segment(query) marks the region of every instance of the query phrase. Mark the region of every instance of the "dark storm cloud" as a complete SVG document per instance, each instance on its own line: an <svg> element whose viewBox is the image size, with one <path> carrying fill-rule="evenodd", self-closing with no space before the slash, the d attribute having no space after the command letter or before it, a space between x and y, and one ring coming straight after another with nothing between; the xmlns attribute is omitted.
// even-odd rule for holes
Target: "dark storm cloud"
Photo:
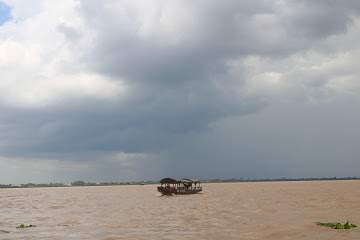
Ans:
<svg viewBox="0 0 360 240"><path fill-rule="evenodd" d="M294 35L298 37L312 39L323 38L333 34L343 33L347 30L347 26L353 21L349 13L354 12L359 8L359 4L348 2L341 3L337 1L294 1L294 8L291 16L287 16L288 23Z"/></svg>
<svg viewBox="0 0 360 240"><path fill-rule="evenodd" d="M72 48L80 51L74 54L75 60L56 66L66 73L84 68L89 74L97 74L111 81L124 83L125 94L109 100L84 96L64 98L43 107L15 107L3 103L0 117L2 134L0 145L1 155L14 156L52 157L80 162L93 161L99 170L88 174L97 175L116 174L117 161L101 167L101 158L109 152L146 153L151 155L148 160L130 168L150 179L160 172L155 169L153 175L146 171L155 163L168 170L163 171L180 178L179 172L203 178L237 176L258 177L285 176L286 170L296 175L296 165L305 172L308 162L302 163L302 158L316 159L330 157L333 152L321 153L327 151L320 143L327 128L322 129L315 144L320 151L307 151L311 146L302 146L310 139L303 136L295 144L290 144L296 134L312 130L315 126L301 124L301 117L289 119L301 130L290 127L283 129L281 124L290 124L281 116L291 109L292 117L296 111L290 107L280 111L262 113L267 107L277 103L266 95L279 95L278 102L291 102L293 96L300 102L329 96L334 88L343 94L342 85L331 84L334 73L326 69L321 72L322 60L340 50L325 41L331 37L344 36L355 23L360 7L358 1L203 1L160 1L144 6L148 1L81 1L76 10L81 17L85 28L81 24L61 23L53 27ZM309 67L297 66L297 62L289 57L299 53L301 65L309 60L305 54L309 52L321 52L320 60ZM84 32L91 42L87 48L81 46ZM352 148L350 161L357 152ZM255 123L243 119L238 116L253 119ZM268 121L278 122L268 128ZM293 136L288 136L282 131L293 132ZM314 113L303 110L304 114L314 115ZM257 171L265 166L268 171ZM325 120L330 110L324 112ZM300 151L308 152L308 156Z"/></svg>
<svg viewBox="0 0 360 240"><path fill-rule="evenodd" d="M267 1L228 1L216 3L211 1L182 2L187 7L181 12L184 16L176 20L179 28L175 30L174 35L181 35L179 42L168 36L162 36L162 26L159 19L166 13L165 3L156 10L155 23L149 31L153 33L145 37L138 34L142 27L140 13L131 8L132 12L119 13L106 7L106 4L91 4L87 1L81 4L81 11L84 15L85 21L97 31L96 45L95 49L89 53L87 60L92 68L106 74L128 78L131 83L138 82L151 85L158 84L163 86L182 85L190 81L197 81L206 80L212 74L226 71L225 60L250 55L286 55L313 47L316 41L321 41L328 36L346 32L348 25L352 23L351 13L355 13L359 7L357 3L325 1L310 2L304 1L293 1L278 3ZM269 44L269 39L278 34L283 34L283 38ZM270 17L274 22L268 22L266 17ZM186 22L186 18L193 19L191 23Z"/></svg>
<svg viewBox="0 0 360 240"><path fill-rule="evenodd" d="M243 99L243 106L234 105L234 102L230 102L215 96L213 100L191 104L183 100L174 92L164 100L163 96L159 99L143 100L139 102L115 103L100 102L87 99L86 103L76 104L72 106L62 106L46 109L32 110L16 110L3 108L3 114L0 121L9 123L8 132L12 132L6 140L7 144L2 149L2 154L29 154L41 152L50 153L98 151L151 152L159 152L172 142L179 135L203 132L208 128L208 124L219 117L237 113L239 114L252 113L264 105L255 99Z"/></svg>
<svg viewBox="0 0 360 240"><path fill-rule="evenodd" d="M328 1L315 2L295 1L276 4L270 1L230 1L220 2L206 1L184 2L185 7L181 12L184 16L179 18L178 27L172 35L181 34L180 40L176 42L172 37L162 33L162 26L158 20L166 11L165 5L158 7L148 34L142 36L139 32L143 24L136 4L128 6L129 2L124 2L124 6L85 1L81 3L80 10L89 26L96 31L95 47L82 58L91 68L111 77L121 79L132 88L128 102L120 106L115 103L110 112L89 118L86 114L79 114L77 121L86 124L77 129L81 139L88 134L88 129L102 132L104 144L127 151L148 151L153 148L160 149L168 140L167 135L186 134L193 131L203 131L210 123L227 116L247 114L262 109L266 104L263 100L239 94L233 89L241 87L244 80L243 75L230 76L227 71L227 61L233 59L254 55L273 57L284 56L314 47L314 42L321 41L328 36L345 33L352 20L350 12L355 14L356 3L346 2L341 4ZM257 35L265 28L257 23L265 24L258 16L270 16L276 20L273 26L275 32L266 32L262 39ZM284 37L269 45L266 38L278 33L275 30L284 31ZM326 81L311 82L311 84L324 85ZM186 18L195 19L190 23L186 23Z"/></svg>
<svg viewBox="0 0 360 240"><path fill-rule="evenodd" d="M178 43L173 40L173 36L162 36L162 26L159 19L166 9L160 6L156 13L154 26L149 31L153 33L148 36L142 37L138 33L142 26L138 22L141 17L135 10L135 17L108 11L103 5L95 6L84 2L81 8L86 20L97 31L96 48L88 55L91 66L105 74L126 77L132 82L139 82L152 85L157 84L164 86L183 85L190 81L200 81L207 78L217 72L225 71L224 61L230 57L246 54L258 47L251 45L253 39L251 27L249 23L252 14L268 11L271 6L262 6L264 2L257 2L250 4L246 2L237 3L228 1L227 4L222 3L206 2L183 2L187 9L180 13L185 15L179 19L175 19L179 25L173 34L176 36L181 35ZM187 23L185 14L189 14L193 22Z"/></svg>
<svg viewBox="0 0 360 240"><path fill-rule="evenodd" d="M238 177L251 178L298 177L312 177L357 176L360 165L358 158L360 151L358 144L360 140L360 129L355 127L360 119L360 113L355 110L359 104L348 99L340 102L308 106L301 104L271 106L258 113L240 117L231 117L220 120L218 127L204 135L199 135L195 137L188 137L178 138L170 151L173 161L169 161L169 175L181 176L182 172L190 176L196 175L202 178L215 178Z"/></svg>
<svg viewBox="0 0 360 240"><path fill-rule="evenodd" d="M266 102L253 96L243 96L235 90L241 87L245 80L243 75L231 76L227 71L227 61L251 55L256 55L268 57L293 53L313 46L314 41L321 41L329 35L343 33L351 22L351 16L348 12L354 13L358 3L345 2L340 5L331 1L322 1L314 3L305 1L294 1L276 4L270 1L229 1L221 2L207 1L183 2L184 6L180 13L186 15L178 17L177 28L170 34L182 36L176 44L173 36L163 35L159 19L166 10L166 3L158 7L154 18L155 24L148 28L150 33L143 36L138 34L141 24L140 5L128 3L111 5L111 2L86 1L81 3L79 10L85 21L96 33L94 48L88 50L82 60L92 69L115 79L119 78L132 88L127 97L117 102L107 103L85 99L69 106L61 106L50 109L26 112L14 110L12 118L27 119L26 124L12 123L31 137L45 125L52 122L60 122L58 131L36 137L33 143L23 148L38 151L85 151L89 149L131 151L158 151L166 146L170 139L175 136L195 132L201 132L208 128L209 124L227 116L250 114L266 106ZM57 26L57 30L64 33L67 38L74 42L78 37L78 32L70 26L63 24ZM257 34L266 29L260 24L266 24L257 16L270 16L276 20L272 26L275 32L266 32L260 38ZM276 30L286 31L284 37L271 44L261 38L277 34ZM187 18L193 19L190 23L186 22ZM322 86L326 81L318 83Z"/></svg>

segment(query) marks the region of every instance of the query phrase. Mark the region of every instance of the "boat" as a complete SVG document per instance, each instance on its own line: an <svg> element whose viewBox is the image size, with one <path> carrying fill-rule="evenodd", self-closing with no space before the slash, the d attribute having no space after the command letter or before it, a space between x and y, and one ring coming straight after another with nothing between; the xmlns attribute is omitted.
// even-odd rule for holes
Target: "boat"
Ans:
<svg viewBox="0 0 360 240"><path fill-rule="evenodd" d="M161 186L157 187L158 191L164 195L181 194L194 194L198 193L202 191L202 187L200 185L200 180L196 179L181 179L165 178L161 180L160 179Z"/></svg>

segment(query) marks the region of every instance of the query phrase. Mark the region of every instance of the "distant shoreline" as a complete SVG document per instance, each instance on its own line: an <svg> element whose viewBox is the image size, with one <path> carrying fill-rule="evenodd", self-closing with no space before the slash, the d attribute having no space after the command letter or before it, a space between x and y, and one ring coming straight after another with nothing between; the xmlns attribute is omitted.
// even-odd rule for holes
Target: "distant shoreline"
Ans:
<svg viewBox="0 0 360 240"><path fill-rule="evenodd" d="M53 187L66 187L87 186L109 186L132 185L143 185L158 184L158 181L134 182L101 182L95 183L80 181L76 181L68 184L64 183L37 184L31 183L17 185L9 184L0 184L0 188L30 188ZM336 178L338 177L328 178L322 177L324 178L292 178L262 179L241 179L243 178L237 179L233 178L229 179L221 179L201 180L202 183L221 183L242 182L275 182L298 181L319 181L342 180L360 180L360 178L356 177Z"/></svg>
<svg viewBox="0 0 360 240"><path fill-rule="evenodd" d="M360 180L360 178L356 177L346 177L338 178L336 177L328 178L322 177L324 178L284 178L268 179L270 178L264 179L233 179L235 178L229 179L220 179L206 180L201 182L209 183L236 182L277 182L296 181L324 181L343 180Z"/></svg>

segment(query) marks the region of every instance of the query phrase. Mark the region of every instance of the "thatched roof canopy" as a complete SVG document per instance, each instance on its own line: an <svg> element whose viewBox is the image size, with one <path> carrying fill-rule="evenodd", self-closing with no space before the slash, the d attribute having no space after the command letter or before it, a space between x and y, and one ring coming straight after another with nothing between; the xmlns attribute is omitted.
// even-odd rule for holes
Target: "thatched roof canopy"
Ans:
<svg viewBox="0 0 360 240"><path fill-rule="evenodd" d="M182 183L200 183L200 180L196 179L177 179L169 178L165 178L161 180L160 181L161 184L167 183L171 184Z"/></svg>
<svg viewBox="0 0 360 240"><path fill-rule="evenodd" d="M181 181L179 179L165 178L164 178L161 180L160 181L161 184L168 183L173 184L178 183Z"/></svg>

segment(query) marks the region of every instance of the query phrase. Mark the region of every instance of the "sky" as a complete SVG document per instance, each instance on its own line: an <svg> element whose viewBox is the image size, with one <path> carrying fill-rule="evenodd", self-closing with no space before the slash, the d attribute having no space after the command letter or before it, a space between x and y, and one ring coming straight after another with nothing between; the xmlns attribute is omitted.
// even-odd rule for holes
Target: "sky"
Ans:
<svg viewBox="0 0 360 240"><path fill-rule="evenodd" d="M337 1L333 0L262 0L223 0L156 0L103 1L85 0L41 1L1 0L0 5L0 184L67 182L79 180L95 182L160 180L165 177L211 179L239 178L248 179L273 178L341 177L360 177L360 2L356 0Z"/></svg>
<svg viewBox="0 0 360 240"><path fill-rule="evenodd" d="M2 2L0 2L0 26L4 24L3 23L7 22L7 21L11 20L11 15L9 6L8 6Z"/></svg>

